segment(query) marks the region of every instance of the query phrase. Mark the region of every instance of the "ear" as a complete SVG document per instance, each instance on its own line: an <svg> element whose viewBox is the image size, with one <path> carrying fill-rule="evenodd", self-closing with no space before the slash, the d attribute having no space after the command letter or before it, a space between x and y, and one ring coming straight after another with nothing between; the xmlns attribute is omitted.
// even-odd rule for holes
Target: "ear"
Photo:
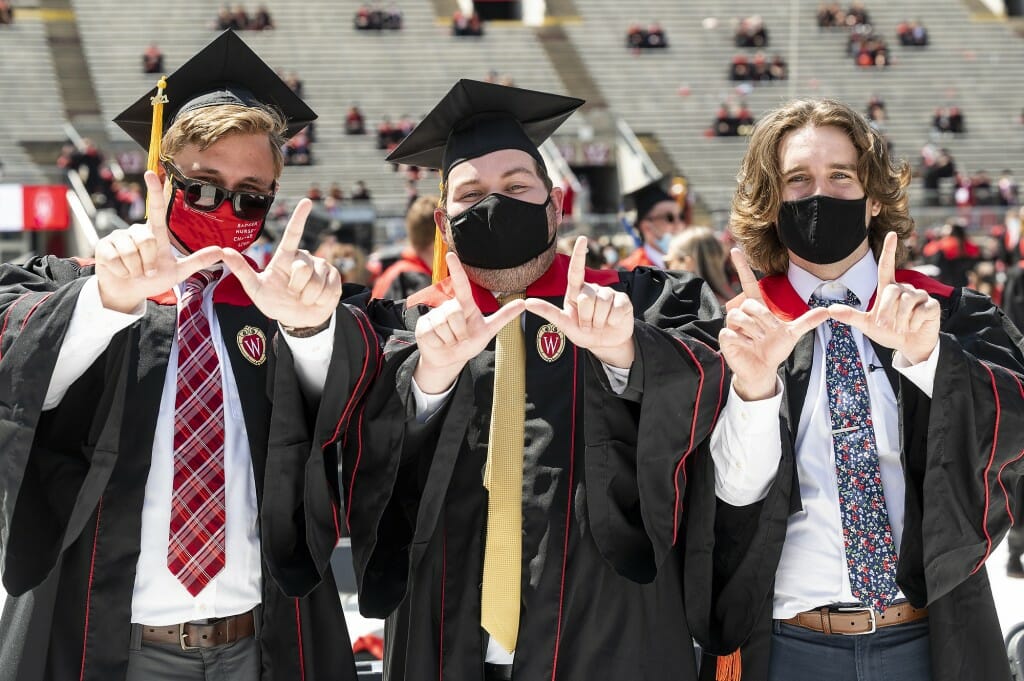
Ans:
<svg viewBox="0 0 1024 681"><path fill-rule="evenodd" d="M440 208L435 208L434 213L434 219L435 225L442 235L446 244L450 245L450 236L447 227L446 213Z"/></svg>
<svg viewBox="0 0 1024 681"><path fill-rule="evenodd" d="M558 186L554 186L551 191L551 203L556 209L556 225L561 224L564 212L564 207L563 203L565 196L564 190Z"/></svg>

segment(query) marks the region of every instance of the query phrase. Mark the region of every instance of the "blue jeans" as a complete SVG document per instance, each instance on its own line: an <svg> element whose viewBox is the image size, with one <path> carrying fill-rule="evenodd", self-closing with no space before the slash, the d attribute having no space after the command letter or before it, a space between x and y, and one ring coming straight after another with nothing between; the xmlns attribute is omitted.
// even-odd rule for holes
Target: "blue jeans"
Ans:
<svg viewBox="0 0 1024 681"><path fill-rule="evenodd" d="M773 627L769 681L818 681L825 679L832 681L930 681L930 650L928 636L928 620L924 620L878 629L875 633L857 636L830 635L775 621Z"/></svg>

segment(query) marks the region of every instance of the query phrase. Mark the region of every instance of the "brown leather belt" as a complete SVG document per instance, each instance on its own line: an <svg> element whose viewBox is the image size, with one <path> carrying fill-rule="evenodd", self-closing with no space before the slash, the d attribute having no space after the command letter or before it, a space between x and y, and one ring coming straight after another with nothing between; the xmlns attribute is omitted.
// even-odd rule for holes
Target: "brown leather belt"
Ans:
<svg viewBox="0 0 1024 681"><path fill-rule="evenodd" d="M184 623L159 627L142 625L142 640L146 642L178 645L184 650L213 647L231 643L255 635L254 611L218 619L206 624L196 623Z"/></svg>
<svg viewBox="0 0 1024 681"><path fill-rule="evenodd" d="M926 608L916 609L908 601L890 606L883 614L866 607L857 607L827 606L814 610L802 612L782 622L826 634L857 635L874 633L877 629L916 621L929 616Z"/></svg>

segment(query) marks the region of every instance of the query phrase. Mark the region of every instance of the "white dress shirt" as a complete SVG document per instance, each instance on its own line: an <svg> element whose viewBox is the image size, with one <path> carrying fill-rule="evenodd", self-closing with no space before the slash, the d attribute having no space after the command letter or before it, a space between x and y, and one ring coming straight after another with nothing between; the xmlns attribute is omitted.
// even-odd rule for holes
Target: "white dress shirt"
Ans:
<svg viewBox="0 0 1024 681"><path fill-rule="evenodd" d="M132 599L132 622L161 626L189 621L228 616L246 612L261 602L262 570L256 492L254 474L240 399L221 333L213 333L213 343L222 368L225 420L225 438L226 566L194 598L167 568L167 559L173 479L173 436L178 350L177 340L172 343L154 436L152 459L143 502L140 547ZM57 359L43 408L57 407L70 387L106 349L114 335L140 319L145 311L145 303L130 315L103 308L96 281L93 276L84 284ZM322 390L333 345L333 331L329 330L304 340L281 333L295 355L296 367L303 391L317 397ZM220 328L211 298L215 285L205 288L202 309L213 329ZM175 287L180 312L181 285Z"/></svg>
<svg viewBox="0 0 1024 681"><path fill-rule="evenodd" d="M454 389L454 384L445 391L437 394L428 394L423 392L413 377L412 382L412 391L416 408L416 418L419 423L425 423L437 413L444 404ZM508 665L512 664L514 660L514 652L506 651L493 637L487 636L487 645L485 653L485 662L493 664ZM617 394L622 394L627 386L630 373L630 368L621 368L602 363L611 388ZM521 323L525 324L525 317L520 315Z"/></svg>
<svg viewBox="0 0 1024 681"><path fill-rule="evenodd" d="M823 356L832 332L827 322L815 330L813 361L796 435L796 461L803 509L790 517L775 584L773 618L782 619L828 604L857 602L851 591L843 539ZM781 379L775 397L746 403L732 389L710 443L716 467L716 495L725 502L739 507L763 499L774 478L781 455L781 437L778 416L783 395ZM900 438L896 397L870 340L855 328L851 330L865 369L885 500L895 544L899 547L903 531L905 484L900 458ZM860 310L866 310L877 285L877 265L870 251L835 282L824 282L791 262L787 278L803 301L815 293L827 299L842 300L849 289L861 300ZM899 353L894 354L893 367L930 397L933 387L938 355L938 344L927 360L913 366Z"/></svg>

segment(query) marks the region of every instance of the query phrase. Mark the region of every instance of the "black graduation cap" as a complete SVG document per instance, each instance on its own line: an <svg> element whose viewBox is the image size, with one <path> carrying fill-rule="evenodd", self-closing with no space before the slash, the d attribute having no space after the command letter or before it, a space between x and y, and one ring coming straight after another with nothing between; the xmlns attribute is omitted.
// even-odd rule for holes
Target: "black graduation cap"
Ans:
<svg viewBox="0 0 1024 681"><path fill-rule="evenodd" d="M161 134L169 127L178 114L213 105L234 104L250 107L269 105L277 108L286 120L286 137L290 138L318 117L253 50L234 31L226 30L167 78L164 94L167 100L163 109ZM144 148L151 148L154 113L153 99L159 92L155 87L114 118L114 122Z"/></svg>
<svg viewBox="0 0 1024 681"><path fill-rule="evenodd" d="M577 98L472 80L460 79L426 117L388 156L386 160L441 170L444 178L457 163L503 149L520 149L541 161L537 148L585 101Z"/></svg>
<svg viewBox="0 0 1024 681"><path fill-rule="evenodd" d="M631 192L626 194L626 197L630 198L636 210L636 217L635 222L638 223L646 216L655 205L664 201L670 201L675 202L675 199L662 188L660 179Z"/></svg>

